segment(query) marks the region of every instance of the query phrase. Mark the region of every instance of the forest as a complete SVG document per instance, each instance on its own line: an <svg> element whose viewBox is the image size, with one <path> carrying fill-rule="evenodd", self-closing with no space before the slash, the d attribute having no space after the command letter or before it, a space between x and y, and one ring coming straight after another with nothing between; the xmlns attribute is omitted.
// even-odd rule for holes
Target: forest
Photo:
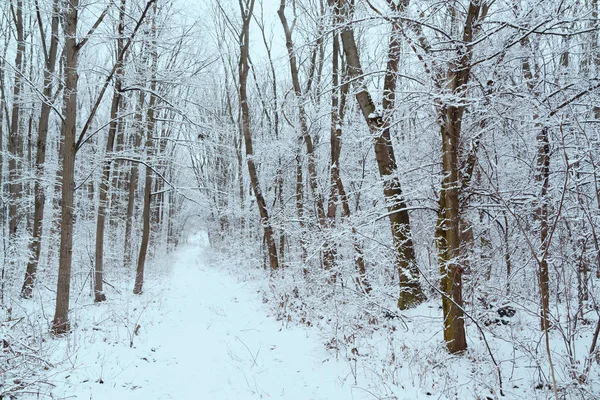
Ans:
<svg viewBox="0 0 600 400"><path fill-rule="evenodd" d="M343 394L308 385L314 393L286 387L286 396L245 378L235 395L204 394L192 375L175 398L400 399L600 399L600 0L0 0L0 399L131 398L141 384L128 384L129 394L94 391L109 378L95 372L111 345L113 357L149 361L153 340L178 342L159 322L177 311L190 348L210 338L199 325L210 313L198 305L210 301L225 314L244 303L250 316L274 323L272 336L246 336L245 311L223 322L224 335L231 333L250 361L238 370L266 379L258 365L268 339L287 347L294 331L310 338L336 377L323 382ZM301 340L282 357L292 372ZM228 296L213 289L226 284ZM215 379L233 373L225 367Z"/></svg>

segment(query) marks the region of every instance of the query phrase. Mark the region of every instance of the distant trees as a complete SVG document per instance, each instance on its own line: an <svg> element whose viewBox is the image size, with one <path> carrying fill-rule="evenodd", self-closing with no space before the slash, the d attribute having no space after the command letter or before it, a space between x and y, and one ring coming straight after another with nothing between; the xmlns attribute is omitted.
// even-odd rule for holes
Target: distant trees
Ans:
<svg viewBox="0 0 600 400"><path fill-rule="evenodd" d="M174 124L185 130L185 96L173 99L166 92L177 80L184 81L204 61L170 56L188 39L189 31L179 36L161 27L170 16L168 6L162 14L156 0L83 4L78 1L64 3L57 0L18 1L7 2L9 9L2 16L0 27L7 34L0 48L2 67L0 77L2 111L0 115L1 197L4 205L2 239L9 245L1 255L0 307L9 309L16 286L21 298L30 299L53 282L57 283L55 314L52 323L52 333L61 334L70 332L69 312L74 285L80 290L83 282L90 282L95 302L107 299L103 283L118 276L129 275L135 279L135 293L142 292L143 273L113 268L115 258L126 259L139 247L138 271L143 271L148 254L156 249L172 247L181 231L175 221L181 217L185 204L174 198L184 195L177 190L180 170L170 165L181 149L170 138ZM161 65L157 49L159 40L167 57ZM138 180L137 165L146 166L146 175ZM178 67L179 76L158 75ZM138 207L144 210L142 219L135 216ZM55 210L61 222L52 221ZM183 84L177 92L186 93ZM58 177L57 186L52 185L54 177ZM118 220L117 213L127 217Z"/></svg>

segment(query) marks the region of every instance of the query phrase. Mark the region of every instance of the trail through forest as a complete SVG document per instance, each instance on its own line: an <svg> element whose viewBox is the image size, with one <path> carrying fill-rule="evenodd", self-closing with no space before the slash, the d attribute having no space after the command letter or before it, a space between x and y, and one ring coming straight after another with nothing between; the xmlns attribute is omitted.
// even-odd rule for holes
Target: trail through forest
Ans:
<svg viewBox="0 0 600 400"><path fill-rule="evenodd" d="M317 338L303 328L294 327L282 329L282 324L268 315L259 295L243 283L239 283L228 272L215 269L206 263L202 242L196 238L173 254L172 279L161 284L164 298L157 311L152 304L143 320L156 321L154 326L147 327L140 321L139 336L134 337L134 348L129 350L115 348L115 354L111 357L111 343L101 342L77 350L79 360L73 371L67 372L64 387L55 387L54 394L94 400L134 399L256 399L263 398L308 399L341 399L362 398L363 394L354 392L346 366L332 357ZM158 312L163 316L151 316Z"/></svg>

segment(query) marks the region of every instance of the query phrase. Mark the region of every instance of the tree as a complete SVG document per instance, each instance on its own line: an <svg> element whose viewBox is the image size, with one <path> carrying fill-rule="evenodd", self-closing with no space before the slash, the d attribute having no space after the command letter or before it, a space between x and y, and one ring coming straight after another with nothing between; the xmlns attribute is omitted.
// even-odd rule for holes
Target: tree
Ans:
<svg viewBox="0 0 600 400"><path fill-rule="evenodd" d="M116 64L117 68L115 78L115 85L112 99L110 115L110 120L106 145L105 159L99 193L99 202L96 231L95 265L94 276L94 296L96 302L101 302L107 300L103 290L103 266L104 244L104 233L111 168L111 160L115 139L119 125L119 115L121 108L121 96L123 75L124 41L125 7L126 3L125 0L121 0L119 12L117 48L116 57L117 57Z"/></svg>
<svg viewBox="0 0 600 400"><path fill-rule="evenodd" d="M247 84L249 69L249 30L255 3L255 0L244 0L239 3L242 20L242 26L239 32L239 43L240 55L238 67L239 83L239 99L241 112L242 128L245 144L245 149L247 165L253 192L255 196L266 243L270 269L273 271L279 269L279 263L277 251L277 245L274 236L265 199L262 192L255 164L252 137L252 132L249 103L248 105Z"/></svg>
<svg viewBox="0 0 600 400"><path fill-rule="evenodd" d="M60 255L55 314L52 324L52 332L57 335L70 332L70 325L68 317L72 258L74 193L75 167L76 144L78 81L78 62L80 47L77 41L77 32L79 0L73 0L67 4L63 20L63 25L65 41L64 47L65 59L65 83L63 99L63 107L64 117L61 129L64 147L62 165L62 175Z"/></svg>
<svg viewBox="0 0 600 400"><path fill-rule="evenodd" d="M34 209L32 238L29 245L30 257L28 262L21 294L23 298L31 298L41 252L42 228L45 204L45 191L41 182L46 161L46 150L49 124L52 107L52 101L55 95L53 85L57 59L59 36L59 0L53 0L49 48L46 44L45 32L40 9L36 5L36 11L44 57L43 98L38 123L37 151L36 152L35 170L36 177L34 187Z"/></svg>
<svg viewBox="0 0 600 400"><path fill-rule="evenodd" d="M55 315L52 325L52 333L61 334L69 332L70 328L68 317L72 255L74 215L74 201L75 157L79 148L87 141L86 134L102 100L107 87L117 69L150 7L157 0L148 0L141 16L106 79L95 101L91 111L80 133L76 136L77 125L78 63L79 53L90 37L101 23L110 8L111 4L102 12L86 36L81 41L77 42L77 31L79 4L78 0L69 4L65 11L64 22L65 50L65 79L62 133L63 141L61 211L61 233L56 305Z"/></svg>
<svg viewBox="0 0 600 400"><path fill-rule="evenodd" d="M352 3L343 0L331 1L331 4L342 18L341 38L348 66L348 77L354 81L357 101L361 109L363 116L374 139L374 148L380 176L384 179L384 195L386 199L396 258L396 264L400 280L400 294L398 300L398 308L403 309L412 308L425 300L425 296L419 280L419 272L416 264L413 243L410 232L410 218L398 174L398 169L390 132L391 116L395 106L395 93L399 59L400 21L396 20L392 24L392 32L390 36L388 47L388 58L384 88L383 105L383 115L377 112L375 105L364 81L364 75L352 27L348 22L353 9ZM393 12L398 13L406 6L402 1L399 5L393 4Z"/></svg>
<svg viewBox="0 0 600 400"><path fill-rule="evenodd" d="M22 0L17 0L14 9L11 3L11 8L13 12L16 33L17 47L15 59L15 75L13 89L13 98L8 147L8 152L10 156L8 161L9 175L9 192L10 198L8 218L9 222L9 238L12 244L16 234L19 221L19 202L22 192L22 185L21 181L22 169L23 147L23 136L21 116L21 105L22 101L21 94L23 87L23 80L25 72L24 63L25 43L23 13L23 4Z"/></svg>

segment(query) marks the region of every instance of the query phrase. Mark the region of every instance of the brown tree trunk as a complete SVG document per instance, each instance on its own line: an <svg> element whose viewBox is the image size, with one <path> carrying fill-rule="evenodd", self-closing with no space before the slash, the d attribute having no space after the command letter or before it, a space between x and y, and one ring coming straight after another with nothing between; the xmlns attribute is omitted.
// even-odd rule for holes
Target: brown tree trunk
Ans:
<svg viewBox="0 0 600 400"><path fill-rule="evenodd" d="M55 316L52 325L52 333L59 334L70 332L70 324L68 318L71 268L72 260L74 189L74 175L76 147L76 122L77 118L78 62L79 49L76 38L78 17L79 0L72 0L67 3L64 17L65 57L64 118L62 125L63 147L63 156L60 237L60 252Z"/></svg>
<svg viewBox="0 0 600 400"><path fill-rule="evenodd" d="M267 39L264 23L261 19L259 26L267 54L270 70L272 82L271 88L273 97L272 111L273 115L271 127L274 132L276 141L279 140L279 127L280 116L277 77L271 52L272 46ZM275 186L276 188L276 199L281 209L285 209L285 201L283 195L284 184L283 173L282 158L278 156L278 163ZM279 232L279 252L278 259L281 267L285 267L285 248L287 240L285 231ZM301 232L302 252L302 258L303 264L306 260L306 247ZM303 219L299 218L301 224L303 225ZM228 104L230 103L228 96Z"/></svg>
<svg viewBox="0 0 600 400"><path fill-rule="evenodd" d="M106 296L103 290L103 273L104 269L103 260L105 221L106 217L108 197L110 178L112 153L119 123L118 122L120 108L121 90L123 75L122 61L124 24L125 22L125 0L121 0L119 18L116 61L117 63L117 70L115 76L115 85L111 107L109 128L105 152L105 158L99 192L99 203L97 219L96 234L94 281L94 302L101 302L106 300Z"/></svg>
<svg viewBox="0 0 600 400"><path fill-rule="evenodd" d="M143 290L145 265L150 234L151 202L152 176L152 170L150 166L146 166L145 179L146 179L144 191L143 222L142 237L137 265L135 281L133 292L135 294L141 294ZM151 133L148 129L146 143L147 161L148 163L152 147ZM154 96L151 96L150 104L152 104Z"/></svg>
<svg viewBox="0 0 600 400"><path fill-rule="evenodd" d="M151 60L151 73L150 94L148 108L146 116L146 140L145 144L146 158L145 183L144 191L143 220L142 236L136 271L135 282L133 292L135 294L141 294L143 290L145 265L150 235L151 205L151 197L153 182L153 172L150 166L151 158L153 151L153 143L152 139L155 128L155 114L157 78L158 56L158 51L156 41L156 18L157 6L154 2L154 14L151 21L152 27Z"/></svg>
<svg viewBox="0 0 600 400"><path fill-rule="evenodd" d="M425 298L419 279L420 274L416 266L414 249L410 229L410 218L404 198L400 181L397 175L397 166L394 151L391 140L390 129L391 117L395 103L396 78L399 64L399 42L400 28L399 21L395 20L392 25L392 31L389 42L388 51L388 60L384 88L384 116L378 115L374 104L365 84L363 72L353 31L349 25L344 25L340 34L348 66L348 76L354 80L356 87L356 97L366 122L375 140L375 153L380 175L384 180L384 196L386 200L396 256L396 265L399 273L400 291L397 305L401 309L408 309L421 303ZM349 19L350 7L347 0L336 0L337 10L345 20Z"/></svg>
<svg viewBox="0 0 600 400"><path fill-rule="evenodd" d="M275 270L279 268L279 264L277 250L277 246L271 225L268 211L264 197L260 186L255 164L254 159L251 124L247 93L247 81L249 69L248 55L249 47L249 29L255 0L249 0L246 8L240 1L240 9L243 23L239 38L240 52L240 58L238 66L239 76L239 93L242 121L242 130L245 142L245 149L249 174L253 191L256 199L267 247L270 270Z"/></svg>
<svg viewBox="0 0 600 400"><path fill-rule="evenodd" d="M318 181L316 163L312 138L308 130L306 111L304 105L305 97L300 84L299 73L292 36L293 22L290 28L285 13L286 0L281 0L279 8L277 12L281 23L283 27L286 40L286 46L293 87L296 98L299 116L300 132L298 140L299 147L303 141L306 147L309 185L313 196L315 198L318 222L322 229L326 227L326 216L323 196L318 186ZM297 206L298 214L303 217L304 211L303 198L302 165L300 161L300 156L298 153L296 168L297 182L296 186ZM333 266L335 250L331 248L332 246L329 240L325 240L323 247L325 251L324 266L329 271ZM306 245L302 242L303 261L305 261ZM304 224L303 219L300 224Z"/></svg>
<svg viewBox="0 0 600 400"><path fill-rule="evenodd" d="M125 234L124 247L124 268L130 268L132 261L132 240L133 216L135 205L135 201L138 183L139 167L136 163L132 163L131 168L130 178L128 186L128 197ZM145 99L145 92L140 90L138 104L138 109L135 118L136 124L135 128L134 151L140 149L143 132L142 121L142 111Z"/></svg>
<svg viewBox="0 0 600 400"><path fill-rule="evenodd" d="M340 161L342 128L346 98L349 88L349 84L345 82L340 85L339 59L340 55L339 40L338 34L334 32L332 44L332 84L333 88L331 101L332 107L330 138L331 155L330 170L330 192L327 210L327 216L330 227L334 227L338 197L341 201L343 213L346 220L350 220L351 213L343 182L340 173ZM353 245L355 252L355 266L358 273L356 280L357 285L364 293L369 294L372 289L368 280L362 246L357 237L357 230L353 225L351 228ZM326 261L328 256L334 258L335 254L334 249L330 249L331 255L325 254Z"/></svg>
<svg viewBox="0 0 600 400"><path fill-rule="evenodd" d="M25 48L23 13L23 4L22 0L16 0L16 9L12 10L14 15L17 41L17 47L15 59L15 76L13 90L13 97L12 112L8 145L8 152L10 156L8 161L9 175L9 195L10 197L8 219L9 225L9 239L12 246L15 237L19 220L19 202L22 192L22 183L20 182L22 173L23 141L20 118L22 101L21 96L23 75L25 70L23 59Z"/></svg>
<svg viewBox="0 0 600 400"><path fill-rule="evenodd" d="M45 204L45 191L42 184L44 166L46 158L46 146L49 123L49 119L51 110L50 102L53 96L53 89L52 84L56 67L58 41L59 19L59 0L54 0L52 9L53 13L51 25L50 42L49 52L43 54L45 58L43 100L41 106L38 128L37 146L35 166L35 174L36 178L34 186L34 208L32 238L29 247L30 258L28 262L21 294L22 298L31 298L41 251L42 227ZM41 16L38 15L41 36L41 40L46 41L41 24Z"/></svg>
<svg viewBox="0 0 600 400"><path fill-rule="evenodd" d="M461 262L461 222L467 219L462 218L460 201L461 191L471 179L472 170L461 179L460 173L461 165L459 160L462 123L465 105L441 104L439 108L439 119L442 144L442 169L443 177L440 197L437 236L441 278L442 304L444 319L444 339L450 353L461 352L467 348L464 318L462 291L462 275L465 269ZM457 59L450 63L444 85L440 82L439 87L445 88L455 97L464 98L470 77L472 49L468 47L467 51L457 50ZM486 17L488 5L482 6L479 2L470 2L463 30L463 43L472 43L476 22Z"/></svg>
<svg viewBox="0 0 600 400"><path fill-rule="evenodd" d="M443 244L440 248L440 266L442 277L441 282L443 295L442 300L444 320L444 340L449 351L453 353L465 350L467 346L464 325L464 318L462 294L462 278L463 268L460 263L460 250L459 171L458 151L459 145L459 133L456 129L460 122L456 120L457 114L455 107L449 107L441 118L444 118L441 128L442 142L443 180L442 184L443 202L440 206L440 222Z"/></svg>
<svg viewBox="0 0 600 400"><path fill-rule="evenodd" d="M536 216L540 225L539 230L540 234L541 248L545 254L550 243L548 243L550 230L549 217L549 202L548 197L549 193L550 163L550 146L549 141L548 128L544 127L539 132L536 139L538 144L536 180L540 186L540 192L538 209L536 211ZM540 291L540 303L541 319L540 321L541 329L545 331L550 328L549 317L549 274L547 258L544 254L538 262L538 271Z"/></svg>
<svg viewBox="0 0 600 400"><path fill-rule="evenodd" d="M539 223L540 245L542 257L537 259L538 269L537 273L540 292L540 326L542 330L547 332L550 326L549 321L549 275L547 257L547 250L550 244L549 241L550 225L548 220L550 206L548 197L550 170L550 149L548 128L543 126L538 121L534 125L540 129L536 137L537 145L537 153L535 179L540 186L540 192L537 209L535 211L535 217ZM521 67L531 93L535 93L536 87L536 82L539 78L536 67L532 65L528 57L524 57ZM530 43L527 38L521 41L522 47L528 47ZM533 117L534 121L539 120L539 115L535 114Z"/></svg>

